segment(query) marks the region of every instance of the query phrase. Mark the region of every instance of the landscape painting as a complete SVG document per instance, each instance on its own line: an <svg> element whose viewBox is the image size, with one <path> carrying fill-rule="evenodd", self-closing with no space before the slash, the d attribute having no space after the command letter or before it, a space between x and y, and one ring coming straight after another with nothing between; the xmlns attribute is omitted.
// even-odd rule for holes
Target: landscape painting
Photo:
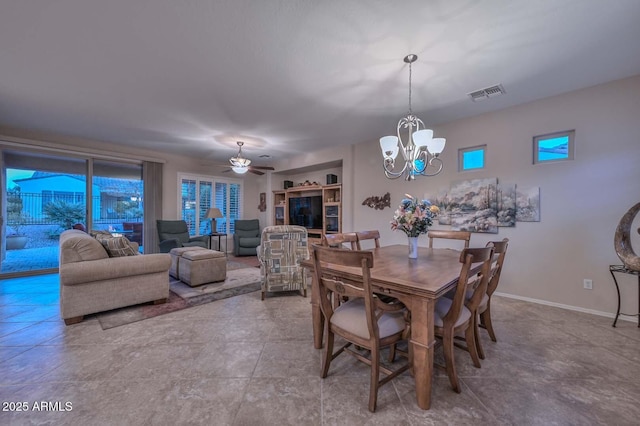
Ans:
<svg viewBox="0 0 640 426"><path fill-rule="evenodd" d="M502 227L515 227L516 223L516 184L500 183L497 186L497 226Z"/></svg>
<svg viewBox="0 0 640 426"><path fill-rule="evenodd" d="M498 209L497 196L497 178L489 178L487 179L476 179L463 181L452 184L448 197L449 204L448 209L450 216L452 229L481 233L498 233L497 213Z"/></svg>
<svg viewBox="0 0 640 426"><path fill-rule="evenodd" d="M522 187L518 185L516 188L516 221L521 222L540 222L540 187Z"/></svg>
<svg viewBox="0 0 640 426"><path fill-rule="evenodd" d="M437 223L440 225L451 225L450 206L451 204L449 196L449 188L441 190L436 194L425 193L425 199L429 200L432 204L437 206L440 210L438 214L434 217L434 224Z"/></svg>

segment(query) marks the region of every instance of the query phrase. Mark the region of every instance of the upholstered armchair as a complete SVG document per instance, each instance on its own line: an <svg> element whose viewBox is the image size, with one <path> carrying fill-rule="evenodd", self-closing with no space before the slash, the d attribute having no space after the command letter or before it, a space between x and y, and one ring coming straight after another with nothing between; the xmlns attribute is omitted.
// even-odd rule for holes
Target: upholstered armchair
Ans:
<svg viewBox="0 0 640 426"><path fill-rule="evenodd" d="M260 228L258 219L252 219L250 220L235 220L234 225L235 230L233 235L234 249L234 256L256 256L256 248L260 243Z"/></svg>
<svg viewBox="0 0 640 426"><path fill-rule="evenodd" d="M161 253L169 253L173 248L199 246L199 247L208 248L209 238L208 236L200 236L190 237L186 221L182 220L157 220L157 226L160 250Z"/></svg>
<svg viewBox="0 0 640 426"><path fill-rule="evenodd" d="M307 238L307 229L301 226L289 225L278 225L264 228L261 235L261 243L257 249L258 257L261 266L262 284L262 299L263 301L267 292L302 290L306 298L307 281L304 269L300 264L302 260L309 258Z"/></svg>

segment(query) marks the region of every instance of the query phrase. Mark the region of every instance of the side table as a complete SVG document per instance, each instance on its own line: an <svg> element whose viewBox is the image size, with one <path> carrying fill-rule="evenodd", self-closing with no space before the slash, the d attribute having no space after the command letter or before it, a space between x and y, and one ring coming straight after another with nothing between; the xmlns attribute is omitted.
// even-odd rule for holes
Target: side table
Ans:
<svg viewBox="0 0 640 426"><path fill-rule="evenodd" d="M612 326L615 327L619 316L621 315L626 316L638 316L638 327L640 327L640 271L636 271L627 269L624 265L610 265L609 268L611 274L613 278L617 293L617 300L618 302L616 315ZM639 308L638 307L639 314L629 314L621 313L620 310L621 299L619 286L615 274L616 272L625 274L634 275L638 277L639 296L638 304Z"/></svg>
<svg viewBox="0 0 640 426"><path fill-rule="evenodd" d="M227 234L225 233L216 233L218 232L209 234L209 248L212 249L212 240L213 236L218 238L218 242L217 249L218 251L222 251L221 248L221 237L225 237L225 248L224 253L226 257L227 255Z"/></svg>

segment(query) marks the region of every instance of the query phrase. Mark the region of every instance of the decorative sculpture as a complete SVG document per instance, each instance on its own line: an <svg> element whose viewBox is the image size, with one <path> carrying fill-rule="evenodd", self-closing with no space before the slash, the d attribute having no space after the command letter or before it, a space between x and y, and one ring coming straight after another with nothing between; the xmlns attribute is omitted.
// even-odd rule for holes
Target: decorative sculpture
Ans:
<svg viewBox="0 0 640 426"><path fill-rule="evenodd" d="M636 255L631 245L630 234L632 222L640 210L640 204L639 202L627 211L620 221L616 230L614 241L614 246L617 254L627 269L635 271L640 271L640 256ZM637 232L640 233L640 227Z"/></svg>
<svg viewBox="0 0 640 426"><path fill-rule="evenodd" d="M365 199L362 203L362 205L365 205L371 208L382 210L386 207L390 207L390 194L388 191L384 196L380 197L376 196L371 196Z"/></svg>

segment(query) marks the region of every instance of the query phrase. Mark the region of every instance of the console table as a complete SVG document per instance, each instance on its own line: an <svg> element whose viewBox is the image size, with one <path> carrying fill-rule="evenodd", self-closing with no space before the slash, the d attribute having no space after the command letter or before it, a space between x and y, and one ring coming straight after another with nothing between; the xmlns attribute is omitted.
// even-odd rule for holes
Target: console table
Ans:
<svg viewBox="0 0 640 426"><path fill-rule="evenodd" d="M619 316L621 315L626 316L638 316L638 327L640 327L640 271L629 270L625 266L621 265L610 265L609 268L611 274L613 278L617 293L617 300L618 302L616 315L612 326L615 327ZM634 275L638 277L639 298L638 304L639 308L638 307L639 314L629 314L621 313L620 310L621 299L619 286L615 274L616 272L625 274Z"/></svg>
<svg viewBox="0 0 640 426"><path fill-rule="evenodd" d="M226 257L227 253L227 234L225 233L216 233L218 232L209 234L209 248L212 249L212 240L213 236L218 238L218 242L217 249L218 251L222 251L221 248L221 237L225 237L225 248L224 253Z"/></svg>

